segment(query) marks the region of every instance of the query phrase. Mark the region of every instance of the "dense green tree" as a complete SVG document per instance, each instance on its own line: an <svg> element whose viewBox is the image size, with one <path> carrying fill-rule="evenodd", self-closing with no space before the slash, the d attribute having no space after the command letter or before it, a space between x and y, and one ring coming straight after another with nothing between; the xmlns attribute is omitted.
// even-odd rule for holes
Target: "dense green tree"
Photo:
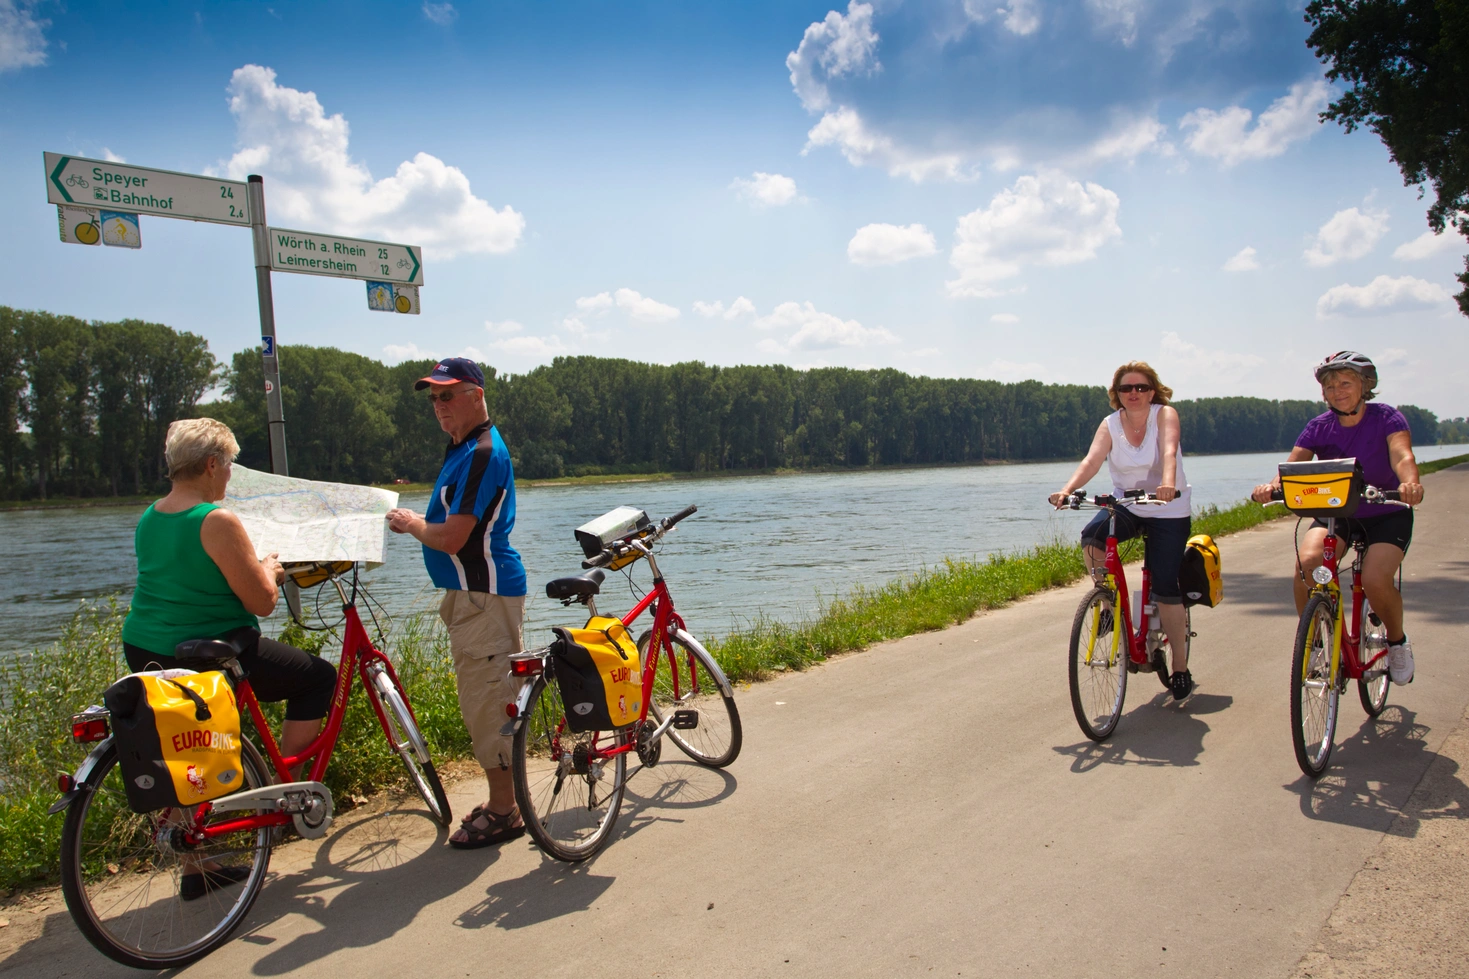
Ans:
<svg viewBox="0 0 1469 979"><path fill-rule="evenodd" d="M1322 119L1338 121L1348 133L1362 124L1380 136L1408 185L1432 184L1436 197L1427 214L1430 227L1441 234L1448 225L1469 237L1469 134L1464 121L1469 118L1469 4L1462 0L1313 0L1305 9L1305 18L1314 27L1306 42L1326 65L1329 80L1348 82L1351 86L1322 113ZM1464 287L1456 297L1462 313L1469 316L1469 260L1466 256L1466 271L1458 277Z"/></svg>
<svg viewBox="0 0 1469 979"><path fill-rule="evenodd" d="M1404 404L1396 406L1409 423L1413 445L1433 445L1439 442L1439 421L1434 413L1413 405Z"/></svg>
<svg viewBox="0 0 1469 979"><path fill-rule="evenodd" d="M1469 443L1469 418L1461 418L1444 419L1439 421L1438 443L1453 445Z"/></svg>

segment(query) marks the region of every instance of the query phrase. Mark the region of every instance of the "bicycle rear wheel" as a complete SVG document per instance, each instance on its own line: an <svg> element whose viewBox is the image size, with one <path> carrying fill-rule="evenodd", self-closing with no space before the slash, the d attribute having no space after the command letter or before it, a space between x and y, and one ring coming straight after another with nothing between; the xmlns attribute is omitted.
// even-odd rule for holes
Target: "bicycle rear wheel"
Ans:
<svg viewBox="0 0 1469 979"><path fill-rule="evenodd" d="M1388 647L1386 627L1373 611L1364 594L1362 599L1361 636L1359 647L1359 657L1362 663L1371 665L1357 681L1358 693L1363 708L1370 717L1378 717L1386 707L1390 685L1387 660L1385 656L1373 663L1373 659L1384 652Z"/></svg>
<svg viewBox="0 0 1469 979"><path fill-rule="evenodd" d="M1292 662L1291 687L1291 718L1293 746L1300 769L1310 778L1318 778L1326 771L1333 747L1341 687L1339 680L1340 661L1334 656L1336 611L1328 594L1315 594L1310 597L1300 618Z"/></svg>
<svg viewBox="0 0 1469 979"><path fill-rule="evenodd" d="M426 742L409 708L406 692L384 668L372 672L368 690L377 702L387 738L406 768L411 784L428 807L432 818L442 827L449 827L452 814L443 786L431 760Z"/></svg>
<svg viewBox="0 0 1469 979"><path fill-rule="evenodd" d="M1103 741L1114 731L1121 715L1127 684L1127 650L1121 637L1125 627L1115 603L1115 593L1098 585L1084 598L1075 615L1069 645L1068 670L1071 701L1076 719L1084 734L1094 741Z"/></svg>
<svg viewBox="0 0 1469 979"><path fill-rule="evenodd" d="M682 714L684 724L691 718L693 727L670 727L666 734L688 757L700 764L712 767L724 767L736 760L742 745L742 725L733 697L725 695L715 679L716 668L706 652L687 643L676 634L667 636L673 650L671 664L668 649L652 651L657 660L650 713L656 726L675 714ZM646 662L651 631L638 639L639 656ZM674 671L675 667L677 671L676 697Z"/></svg>
<svg viewBox="0 0 1469 979"><path fill-rule="evenodd" d="M225 942L255 902L268 867L273 830L268 827L238 832L191 847L182 839L189 811L171 808L140 815L129 810L116 748L109 745L82 792L67 809L61 847L61 883L67 906L80 931L94 947L113 960L136 969L178 968L200 959ZM267 767L250 741L242 740L243 789L257 788L270 783ZM218 821L246 819L248 812L227 812L215 817Z"/></svg>
<svg viewBox="0 0 1469 979"><path fill-rule="evenodd" d="M516 802L529 833L544 852L561 861L578 862L593 856L608 842L622 803L626 780L627 750L608 755L610 751L627 748L630 735L625 731L576 733L567 727L559 690L543 676L537 678L513 742L512 761Z"/></svg>

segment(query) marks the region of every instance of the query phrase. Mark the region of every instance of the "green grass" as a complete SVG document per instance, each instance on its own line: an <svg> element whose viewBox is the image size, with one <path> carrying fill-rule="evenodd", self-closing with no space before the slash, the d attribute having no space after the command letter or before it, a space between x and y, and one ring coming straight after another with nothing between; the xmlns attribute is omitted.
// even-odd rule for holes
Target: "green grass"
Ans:
<svg viewBox="0 0 1469 979"><path fill-rule="evenodd" d="M1469 462L1469 453L1419 464L1419 470L1420 476L1430 474L1463 463Z"/></svg>
<svg viewBox="0 0 1469 979"><path fill-rule="evenodd" d="M120 630L125 611L115 600L82 606L56 644L0 664L0 812L0 888L55 880L62 819L44 812L57 797L56 773L73 771L86 752L69 740L69 716L100 700L102 690L127 670L121 656ZM712 651L732 680L753 681L886 640L941 629L1038 591L1077 580L1084 573L1078 546L1052 543L975 562L948 560L939 566L878 586L856 588L824 604L815 617L793 624L762 620L710 644ZM385 643L437 760L470 756L470 742L459 714L447 637L435 613L400 616ZM356 690L326 780L338 801L404 782L402 764L390 750L364 696ZM1247 503L1224 510L1209 507L1195 517L1194 532L1222 536L1287 514L1283 509ZM325 633L306 633L292 627L281 638L314 653L335 640ZM267 709L269 723L278 731L282 713L279 704ZM1142 556L1137 541L1123 548L1126 561Z"/></svg>

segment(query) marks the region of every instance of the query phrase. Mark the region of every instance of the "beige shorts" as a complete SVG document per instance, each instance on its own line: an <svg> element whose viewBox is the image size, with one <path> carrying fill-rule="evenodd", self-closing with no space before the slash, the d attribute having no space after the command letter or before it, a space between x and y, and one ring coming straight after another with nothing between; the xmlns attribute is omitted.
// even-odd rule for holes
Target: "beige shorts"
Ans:
<svg viewBox="0 0 1469 979"><path fill-rule="evenodd" d="M486 771L498 768L508 770L511 759L511 738L499 734L508 719L505 706L514 700L521 684L509 675L508 656L521 650L525 597L511 597L457 590L447 590L441 603L440 615L449 632L461 714L471 739L475 757Z"/></svg>

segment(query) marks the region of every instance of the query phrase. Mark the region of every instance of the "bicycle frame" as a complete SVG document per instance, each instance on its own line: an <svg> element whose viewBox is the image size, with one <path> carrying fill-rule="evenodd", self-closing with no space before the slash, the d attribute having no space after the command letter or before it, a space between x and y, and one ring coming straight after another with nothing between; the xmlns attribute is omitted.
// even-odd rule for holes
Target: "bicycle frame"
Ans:
<svg viewBox="0 0 1469 979"><path fill-rule="evenodd" d="M1149 664L1147 647L1147 618L1141 614L1135 631L1132 624L1130 599L1116 536L1116 510L1114 505L1109 507L1109 522L1104 563L1105 574L1102 581L1118 595L1116 612L1120 612L1120 620L1129 645L1128 652L1130 660L1139 666ZM1151 596L1151 573L1145 562L1142 569L1141 600L1145 607Z"/></svg>
<svg viewBox="0 0 1469 979"><path fill-rule="evenodd" d="M343 601L345 629L336 683L325 725L316 738L299 754L284 756L266 720L248 679L233 661L229 668L236 681L236 699L249 715L264 746L266 756L274 767L281 783L296 782L289 769L314 757L306 781L319 783L325 774L342 727L351 690L354 669L359 673L373 709L385 732L391 730L378 699L373 693L372 677L378 672L386 672L396 685L398 681L391 661L372 645L355 606L355 585L350 598L336 576L331 579ZM213 803L203 803L194 811L192 835L200 840L266 826L288 825L294 820L287 812L260 813L234 820L206 823Z"/></svg>
<svg viewBox="0 0 1469 979"><path fill-rule="evenodd" d="M1340 666L1345 666L1344 679L1359 679L1388 655L1386 648L1364 664L1360 659L1360 641L1363 629L1361 621L1364 595L1360 572L1364 549L1354 546L1355 554L1352 566L1353 577L1350 591L1352 602L1350 614L1343 614L1343 596L1339 581L1336 524L1337 518L1327 518L1327 533L1323 546L1323 567L1331 573L1327 583L1316 582L1311 593L1323 593L1329 595L1335 619L1331 668L1334 675Z"/></svg>

